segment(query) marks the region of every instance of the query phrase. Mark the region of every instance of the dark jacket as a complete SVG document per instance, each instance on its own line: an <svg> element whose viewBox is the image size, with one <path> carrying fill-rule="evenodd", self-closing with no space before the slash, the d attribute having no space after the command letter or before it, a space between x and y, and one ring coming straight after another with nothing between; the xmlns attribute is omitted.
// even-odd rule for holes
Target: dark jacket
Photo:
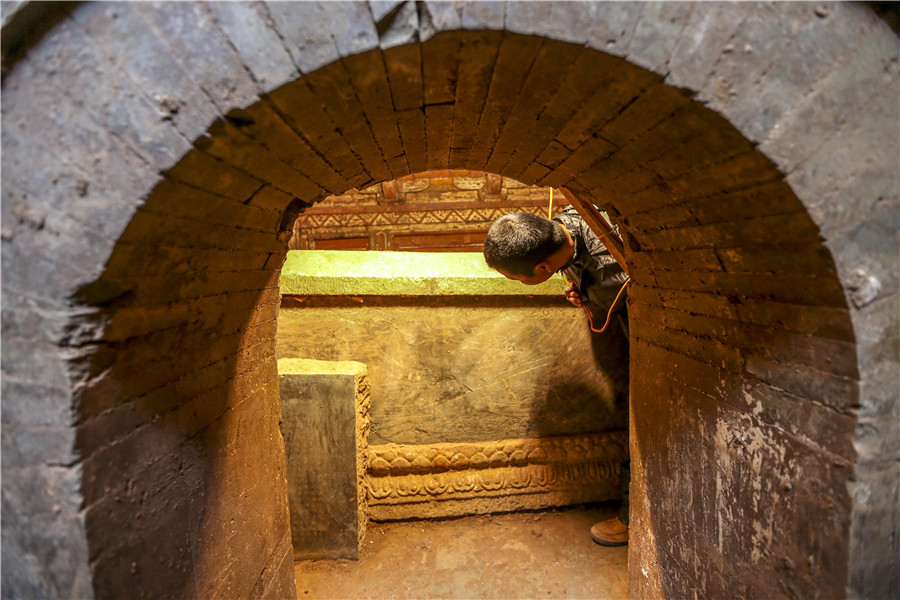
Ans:
<svg viewBox="0 0 900 600"><path fill-rule="evenodd" d="M604 245L574 208L570 207L553 218L567 229L575 244L575 255L561 270L569 280L576 283L585 297L600 311L608 311L627 276ZM616 308L617 312L625 309L626 304L623 297Z"/></svg>

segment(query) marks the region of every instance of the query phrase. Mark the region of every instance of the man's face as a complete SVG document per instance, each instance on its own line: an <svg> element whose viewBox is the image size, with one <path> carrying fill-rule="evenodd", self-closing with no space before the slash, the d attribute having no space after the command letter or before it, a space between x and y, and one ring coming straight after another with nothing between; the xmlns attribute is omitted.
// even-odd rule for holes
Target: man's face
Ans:
<svg viewBox="0 0 900 600"><path fill-rule="evenodd" d="M535 274L529 276L519 275L510 273L501 269L497 269L498 272L509 279L522 282L526 285L538 285L550 279L554 271L537 268Z"/></svg>

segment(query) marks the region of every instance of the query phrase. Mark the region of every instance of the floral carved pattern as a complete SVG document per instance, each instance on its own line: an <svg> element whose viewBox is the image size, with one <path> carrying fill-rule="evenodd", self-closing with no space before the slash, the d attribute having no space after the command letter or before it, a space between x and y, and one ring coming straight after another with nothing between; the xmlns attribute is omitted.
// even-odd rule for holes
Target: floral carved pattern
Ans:
<svg viewBox="0 0 900 600"><path fill-rule="evenodd" d="M478 511L528 508L615 498L620 466L627 456L627 434L623 430L592 435L535 439L522 439L480 443L409 446L388 445L369 447L366 492L370 509L374 518L408 517L413 514L397 505L429 505L422 516L437 516L475 512L465 509L467 503L479 506ZM381 515L379 508L389 509Z"/></svg>

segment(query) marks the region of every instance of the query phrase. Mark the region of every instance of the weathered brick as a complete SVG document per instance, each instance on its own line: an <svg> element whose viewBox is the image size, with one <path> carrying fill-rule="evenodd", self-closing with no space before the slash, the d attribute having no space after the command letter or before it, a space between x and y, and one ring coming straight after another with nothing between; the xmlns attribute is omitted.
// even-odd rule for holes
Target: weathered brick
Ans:
<svg viewBox="0 0 900 600"><path fill-rule="evenodd" d="M230 411L229 418L217 420L197 436L196 444L205 448L217 448L210 472L187 478L186 485L191 492L190 504L194 519L209 523L202 536L196 535L195 544L203 546L208 559L198 566L199 596L247 597L255 581L245 573L261 573L269 550L277 545L288 525L287 512L276 507L264 513L257 508L267 502L267 496L273 493L285 493L283 467L280 462L271 460L271 456L282 451L277 441L277 421L270 417L260 418L259 412L277 405L277 388L261 389L259 397L239 403ZM238 551L230 542L235 534L245 535L248 552ZM201 492L210 485L210 481L220 482L220 488L212 499ZM236 422L243 433L225 444L216 443L235 434ZM241 530L249 525L256 531L246 536ZM222 563L233 565L227 572L221 573Z"/></svg>
<svg viewBox="0 0 900 600"><path fill-rule="evenodd" d="M53 43L43 47L44 53L34 64L40 69L40 76L46 77L49 86L57 86L57 93L71 97L90 114L95 121L117 137L127 142L130 149L158 169L170 168L187 151L189 145L169 122L164 121L157 107L153 106L143 91L103 57L77 25L68 20L54 30ZM36 101L32 96L28 102Z"/></svg>
<svg viewBox="0 0 900 600"><path fill-rule="evenodd" d="M576 149L594 137L610 122L626 109L642 94L659 82L658 76L630 65L622 59L611 59L611 63L604 71L602 78L602 93L594 94L567 123L555 139L567 148Z"/></svg>
<svg viewBox="0 0 900 600"><path fill-rule="evenodd" d="M686 248L713 247L719 249L739 247L747 243L760 246L777 245L790 241L792 243L808 243L819 241L818 233L805 212L796 211L785 214L743 219L729 222L723 222L643 233L639 236L643 246L655 250Z"/></svg>
<svg viewBox="0 0 900 600"><path fill-rule="evenodd" d="M383 54L394 107L397 112L398 128L409 168L411 173L423 172L427 169L426 162L425 131L421 52L418 45L414 44L386 49Z"/></svg>
<svg viewBox="0 0 900 600"><path fill-rule="evenodd" d="M758 299L770 299L777 302L818 306L846 307L846 303L840 283L836 278L794 274L744 273L724 273L713 271L671 271L651 270L651 274L659 286L667 289L697 292L717 292L725 295Z"/></svg>
<svg viewBox="0 0 900 600"><path fill-rule="evenodd" d="M690 101L690 97L684 91L662 85L658 85L649 89L626 107L599 131L602 136L616 145L621 146L662 122Z"/></svg>
<svg viewBox="0 0 900 600"><path fill-rule="evenodd" d="M725 269L729 272L748 272L746 273L773 271L784 273L793 273L824 276L831 275L836 275L832 257L828 250L820 245L815 243L811 244L786 245L775 248L728 248L715 251Z"/></svg>
<svg viewBox="0 0 900 600"><path fill-rule="evenodd" d="M426 159L425 115L423 109L418 108L404 111L398 114L398 125L401 135L410 170L413 173L419 173L428 170Z"/></svg>
<svg viewBox="0 0 900 600"><path fill-rule="evenodd" d="M181 160L178 165L167 173L167 178L243 203L263 186L263 181L227 164L220 160L206 153L194 149Z"/></svg>
<svg viewBox="0 0 900 600"><path fill-rule="evenodd" d="M770 300L763 300L744 297L731 297L714 292L698 293L667 289L653 288L634 284L629 287L629 297L651 304L674 307L694 313L707 315L761 325L767 325L795 332L847 341L852 341L856 338L847 308L838 308L781 303Z"/></svg>
<svg viewBox="0 0 900 600"><path fill-rule="evenodd" d="M86 598L92 595L83 520L80 511L79 472L77 468L41 465L36 467L21 468L3 467L4 538L4 594L12 592L35 597L49 597L58 596ZM50 572L46 575L35 571L33 562L25 558L31 557ZM59 540L72 540L64 547ZM10 403L12 398L4 397L4 404ZM18 527L10 527L14 519ZM19 556L10 556L9 552L16 552ZM4 437L9 433L5 428Z"/></svg>
<svg viewBox="0 0 900 600"><path fill-rule="evenodd" d="M253 600L273 600L290 597L295 591L295 581L291 543L291 537L289 527L285 527L282 537L256 582L249 598Z"/></svg>
<svg viewBox="0 0 900 600"><path fill-rule="evenodd" d="M285 210L292 200L290 195L270 185L266 185L255 193L247 202L247 204L274 211L280 214Z"/></svg>
<svg viewBox="0 0 900 600"><path fill-rule="evenodd" d="M51 226L42 228L44 235L39 236L33 235L26 228L20 233L12 233L9 225L4 222L5 234L2 247L2 266L4 274L4 307L14 302L14 297L20 293L59 308L66 306L68 298L81 287L96 279L102 270L102 262L108 254L109 240L95 236L87 227L60 218L61 227ZM74 233L74 237L66 237L64 242L53 247L45 240ZM88 264L85 257L91 257L96 261ZM81 239L76 235L81 233L85 234Z"/></svg>
<svg viewBox="0 0 900 600"><path fill-rule="evenodd" d="M172 54L169 48L137 13L138 6L125 3L84 4L72 13L72 18L84 31L87 38L95 41L96 47L155 102L163 116L167 116L186 139L192 140L203 133L217 116L218 110L210 98L185 71L181 64Z"/></svg>
<svg viewBox="0 0 900 600"><path fill-rule="evenodd" d="M687 23L694 12L706 8L694 2L648 3L643 6L628 47L628 60L651 71L665 75L668 70L669 59L675 46L680 40Z"/></svg>
<svg viewBox="0 0 900 600"><path fill-rule="evenodd" d="M728 42L739 28L752 5L744 3L721 2L703 4L692 11L685 25L682 35L673 49L669 62L669 72L666 80L673 85L697 90L703 87L721 53L733 52L733 47L728 48Z"/></svg>
<svg viewBox="0 0 900 600"><path fill-rule="evenodd" d="M218 121L211 127L209 137L200 138L194 143L197 149L247 174L252 173L255 180L263 180L297 198L308 202L326 195L324 191L304 174L292 168L264 147L253 143L251 139L240 132L240 120L236 118L228 118Z"/></svg>
<svg viewBox="0 0 900 600"><path fill-rule="evenodd" d="M835 3L829 6L828 14L824 17L819 16L811 6L799 17L801 24L786 46L762 74L752 90L733 99L729 114L733 123L747 138L757 142L762 142L782 115L790 111L797 102L803 99L822 77L832 71L848 50L858 43L860 36L867 34L858 19L849 18L848 11L857 11L853 6ZM878 19L872 14L869 25Z"/></svg>
<svg viewBox="0 0 900 600"><path fill-rule="evenodd" d="M779 181L779 175L765 156L755 151L728 158L720 163L705 166L696 171L648 187L617 203L617 210L626 215L651 210L679 202L687 198L701 198L705 196L741 191L752 187Z"/></svg>
<svg viewBox="0 0 900 600"><path fill-rule="evenodd" d="M86 179L129 196L138 197L158 178L158 173L124 143L95 121L92 114L74 100L58 93L51 87L44 87L38 82L44 78L35 73L34 95L15 112L15 116L9 116L4 119L4 126L18 126L45 147L49 148L66 163L77 166L85 175ZM16 97L13 92L6 97Z"/></svg>
<svg viewBox="0 0 900 600"><path fill-rule="evenodd" d="M359 99L352 88L346 84L349 77L342 62L318 71L304 78L333 122L342 124L337 129L347 144L358 157L372 181L380 181L390 179L390 174L383 154L364 115Z"/></svg>
<svg viewBox="0 0 900 600"><path fill-rule="evenodd" d="M169 244L154 245L154 261L148 261L146 245L140 244L132 244L124 240L117 244L115 252L110 256L107 268L111 273L135 272L137 264L140 268L140 273L145 276L166 274L175 270L182 272L204 270L213 268L245 270L263 268L269 258L270 253L232 247L222 248L201 248L189 245Z"/></svg>
<svg viewBox="0 0 900 600"><path fill-rule="evenodd" d="M324 27L320 17L328 18L330 13L339 5L332 5L332 8L324 7L318 3L301 3L273 2L265 4L272 22L271 25L285 45L293 60L302 73L306 74L340 59L338 47L328 27Z"/></svg>
<svg viewBox="0 0 900 600"><path fill-rule="evenodd" d="M520 175L532 162L538 153L540 164L556 166L571 152L555 139L567 126L569 122L578 112L586 107L596 107L599 98L607 96L612 82L624 67L622 61L598 52L585 51L580 53L557 86L557 90L547 104L539 113L533 116L536 122L523 131L526 136L504 169L512 178Z"/></svg>
<svg viewBox="0 0 900 600"><path fill-rule="evenodd" d="M696 270L711 271L715 270L724 271L723 266L714 248L672 250L668 250L660 252L630 252L627 257L629 269L680 270Z"/></svg>
<svg viewBox="0 0 900 600"><path fill-rule="evenodd" d="M777 328L743 323L734 320L697 315L690 311L635 302L628 306L632 313L661 324L669 328L712 339L726 340L729 347L738 348L747 361L759 357L780 363L814 368L819 371L850 378L858 378L854 343L787 332ZM772 339L778 339L778 344L771 344Z"/></svg>
<svg viewBox="0 0 900 600"><path fill-rule="evenodd" d="M346 182L353 186L368 179L358 158L337 131L336 126L320 104L316 94L309 88L307 80L304 78L281 87L268 95L266 100L271 102L277 113L292 129L300 134L313 151L323 156L334 168ZM265 114L261 111L253 111L261 118L265 119Z"/></svg>
<svg viewBox="0 0 900 600"><path fill-rule="evenodd" d="M634 314L629 314L629 328L632 338L639 340L680 353L714 366L731 371L738 372L743 371L743 360L738 349L729 346L719 341L702 336L696 336L689 333L667 329L663 324L647 320Z"/></svg>
<svg viewBox="0 0 900 600"><path fill-rule="evenodd" d="M425 0L423 3L428 13L428 17L435 32L458 30L462 28L462 17L463 5L452 1L438 0ZM427 33L422 26L417 22L420 39L425 39Z"/></svg>
<svg viewBox="0 0 900 600"><path fill-rule="evenodd" d="M421 44L422 60L422 71L423 101L425 106L451 103L455 101L456 95L456 85L460 63L459 58L460 36L458 32L437 33L427 44Z"/></svg>
<svg viewBox="0 0 900 600"><path fill-rule="evenodd" d="M558 187L566 185L571 181L589 169L594 163L601 162L614 153L617 147L602 137L598 136L590 140L575 151L570 153L566 156L561 150L556 156L565 156L564 160L556 165L545 165L549 167L555 167L549 174L538 181L542 185ZM539 162L545 159L544 154L538 158ZM555 162L552 156L549 162Z"/></svg>
<svg viewBox="0 0 900 600"><path fill-rule="evenodd" d="M200 3L184 3L173 5L154 3L143 3L134 7L160 36L199 87L213 100L222 114L236 107L244 107L258 100L258 89L234 49L222 35L210 13Z"/></svg>
<svg viewBox="0 0 900 600"><path fill-rule="evenodd" d="M770 67L803 24L811 16L815 19L814 6L797 3L780 6L772 5L759 5L756 10L748 11L735 35L728 43L730 49L721 53L713 67L713 73L700 92L701 99L709 102L711 107L726 116L734 116L731 110L735 101L745 94L751 94L760 76Z"/></svg>
<svg viewBox="0 0 900 600"><path fill-rule="evenodd" d="M541 23L549 21L553 2L545 0L536 0L532 2L508 2L506 7L505 24L505 30L516 34L529 35L535 34L542 28Z"/></svg>
<svg viewBox="0 0 900 600"><path fill-rule="evenodd" d="M388 48L425 39L432 33L431 18L432 10L426 9L428 12L421 11L422 5L403 1L389 0L390 1L369 0L369 5L375 22L381 48ZM439 17L453 11L440 10L446 4L442 2L437 6L432 6L431 9L437 9Z"/></svg>
<svg viewBox="0 0 900 600"><path fill-rule="evenodd" d="M487 97L475 137L467 168L477 169L484 168L499 137L504 123L528 74L530 66L538 51L537 45L531 43L525 38L517 36L504 37L501 43Z"/></svg>
<svg viewBox="0 0 900 600"><path fill-rule="evenodd" d="M290 56L277 34L269 25L269 16L263 5L238 3L211 2L204 5L213 14L216 22L240 56L241 61L250 71L264 93L296 79L299 73Z"/></svg>
<svg viewBox="0 0 900 600"><path fill-rule="evenodd" d="M851 50L849 56L840 62L788 113L783 116L760 145L760 149L773 159L786 172L790 172L803 162L839 127L851 119L869 103L872 98L884 93L884 87L897 77L900 63L897 59L898 53L896 39L889 35L865 35L860 44Z"/></svg>
<svg viewBox="0 0 900 600"><path fill-rule="evenodd" d="M331 193L342 193L347 190L348 184L332 164L286 123L276 107L268 101L262 101L246 111L232 111L228 117L232 122L239 126L240 132L264 148L266 153L278 158L297 171L303 174L317 185ZM359 164L348 150L343 157L350 157L351 161L341 166L356 173L361 171Z"/></svg>
<svg viewBox="0 0 900 600"><path fill-rule="evenodd" d="M761 356L752 356L747 358L747 371L763 381L788 392L817 402L825 406L849 413L858 402L858 383L851 378L843 377L808 367L802 368L795 364L777 362Z"/></svg>
<svg viewBox="0 0 900 600"><path fill-rule="evenodd" d="M730 192L724 191L711 197L689 200L658 207L629 215L623 218L623 223L636 232L649 232L658 230L743 220L763 216L788 215L802 211L801 205L790 188L781 180ZM749 239L750 245L757 245L755 240Z"/></svg>
<svg viewBox="0 0 900 600"><path fill-rule="evenodd" d="M900 79L878 98L852 127L845 126L794 172L786 178L801 199L810 199L811 204L815 204L815 199L832 194L834 190L844 185L852 178L863 178L871 174L881 174L887 169L895 167L900 138L895 132L885 131L883 123L900 121L900 106L895 102L900 84ZM854 160L859 156L867 156L865 161Z"/></svg>
<svg viewBox="0 0 900 600"><path fill-rule="evenodd" d="M176 448L184 440L190 438L245 398L256 385L256 375L267 372L266 363L275 361L269 341L269 352L264 351L265 343L243 349L233 354L230 360L237 372L232 371L233 376L220 382L218 386L192 398L179 398L177 402L178 408L162 414L152 413L157 417L121 437L115 445L98 448L84 462L85 486L95 490L112 490L127 485L128 480ZM108 431L105 436L114 438L118 432Z"/></svg>
<svg viewBox="0 0 900 600"><path fill-rule="evenodd" d="M449 167L450 148L453 124L452 120L454 108L453 104L425 105L426 145L426 161L429 169L444 169Z"/></svg>
<svg viewBox="0 0 900 600"><path fill-rule="evenodd" d="M460 63L467 67L460 70L456 88L451 147L451 157L456 150L460 157L451 166L466 166L474 141L479 120L479 115L486 99L501 39L498 33L464 32L460 34Z"/></svg>
<svg viewBox="0 0 900 600"><path fill-rule="evenodd" d="M266 252L284 250L272 232L264 232L245 229L238 226L215 225L198 220L156 214L141 209L123 234L122 240L134 244L156 242L163 245L175 245L187 239L191 240L190 247L227 249L235 245L245 248L251 248Z"/></svg>
<svg viewBox="0 0 900 600"><path fill-rule="evenodd" d="M631 3L620 5L592 2L579 2L575 4L576 10L587 10L580 25L588 31L584 32L579 31L579 38L586 33L587 47L618 56L624 56L630 44L638 21L644 8L643 3Z"/></svg>
<svg viewBox="0 0 900 600"><path fill-rule="evenodd" d="M567 90L560 88L570 71L569 67L560 69L560 65L571 65L576 62L581 53L581 48L567 44L548 40L543 43L531 67L517 100L504 124L501 132L487 165L489 171L507 173L506 166L516 149L522 149L531 156L537 156L545 145L533 138L539 128L538 119L549 107L551 100L561 93L565 95ZM558 129L554 129L549 136L557 133Z"/></svg>
<svg viewBox="0 0 900 600"><path fill-rule="evenodd" d="M870 215L884 206L896 203L898 195L898 173L889 156L880 155L876 158L872 157L847 179L838 183L836 191L811 198L805 203L811 216L822 229L825 239L833 239L846 234L858 225L860 215ZM822 155L821 159L814 161L826 164L804 166L800 172L791 175L788 179L802 197L807 197L807 190L802 186L822 168L829 166L831 159L829 155ZM900 153L900 134L892 142L886 141L884 151L888 153Z"/></svg>
<svg viewBox="0 0 900 600"><path fill-rule="evenodd" d="M504 29L505 13L509 2L498 0L487 0L483 2L471 3L464 3L462 7L461 24L464 29L480 30L484 29L495 30L500 30Z"/></svg>
<svg viewBox="0 0 900 600"><path fill-rule="evenodd" d="M232 225L239 222L244 228L276 232L282 216L280 210L262 208L251 199L250 203L245 204L170 180L165 180L155 189L151 198L142 209L156 214L207 220L218 225Z"/></svg>
<svg viewBox="0 0 900 600"><path fill-rule="evenodd" d="M374 51L346 58L343 62L358 98L364 99L361 106L390 171L391 177L396 178L409 174L409 170L398 128L382 53Z"/></svg>
<svg viewBox="0 0 900 600"><path fill-rule="evenodd" d="M879 203L868 217L860 222L855 229L827 244L835 257L837 269L845 283L851 303L859 308L879 298L895 296L900 290L900 275L897 268L900 249L896 233L900 227L900 200Z"/></svg>
<svg viewBox="0 0 900 600"><path fill-rule="evenodd" d="M59 157L14 125L5 122L2 133L3 153L3 191L2 204L4 229L13 230L24 224L36 228L49 217L59 220L70 220L81 224L89 223L93 235L106 238L111 241L120 236L139 199L125 197L112 191L74 165L66 163Z"/></svg>

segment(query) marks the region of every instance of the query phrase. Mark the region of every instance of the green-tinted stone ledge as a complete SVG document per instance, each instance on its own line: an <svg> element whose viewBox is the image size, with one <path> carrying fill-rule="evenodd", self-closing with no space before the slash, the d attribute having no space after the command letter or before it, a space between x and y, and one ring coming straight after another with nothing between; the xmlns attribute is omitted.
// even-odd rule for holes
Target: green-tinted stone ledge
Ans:
<svg viewBox="0 0 900 600"><path fill-rule="evenodd" d="M326 361L311 359L289 358L282 358L277 361L279 374L283 375L292 374L315 375L367 375L367 366L362 363L354 361Z"/></svg>
<svg viewBox="0 0 900 600"><path fill-rule="evenodd" d="M487 266L481 253L469 252L451 253L305 250L288 251L280 279L280 286L282 295L362 295L385 296L410 295L430 296L439 295L561 295L566 285L561 276L555 276L541 285L529 286L507 279Z"/></svg>

